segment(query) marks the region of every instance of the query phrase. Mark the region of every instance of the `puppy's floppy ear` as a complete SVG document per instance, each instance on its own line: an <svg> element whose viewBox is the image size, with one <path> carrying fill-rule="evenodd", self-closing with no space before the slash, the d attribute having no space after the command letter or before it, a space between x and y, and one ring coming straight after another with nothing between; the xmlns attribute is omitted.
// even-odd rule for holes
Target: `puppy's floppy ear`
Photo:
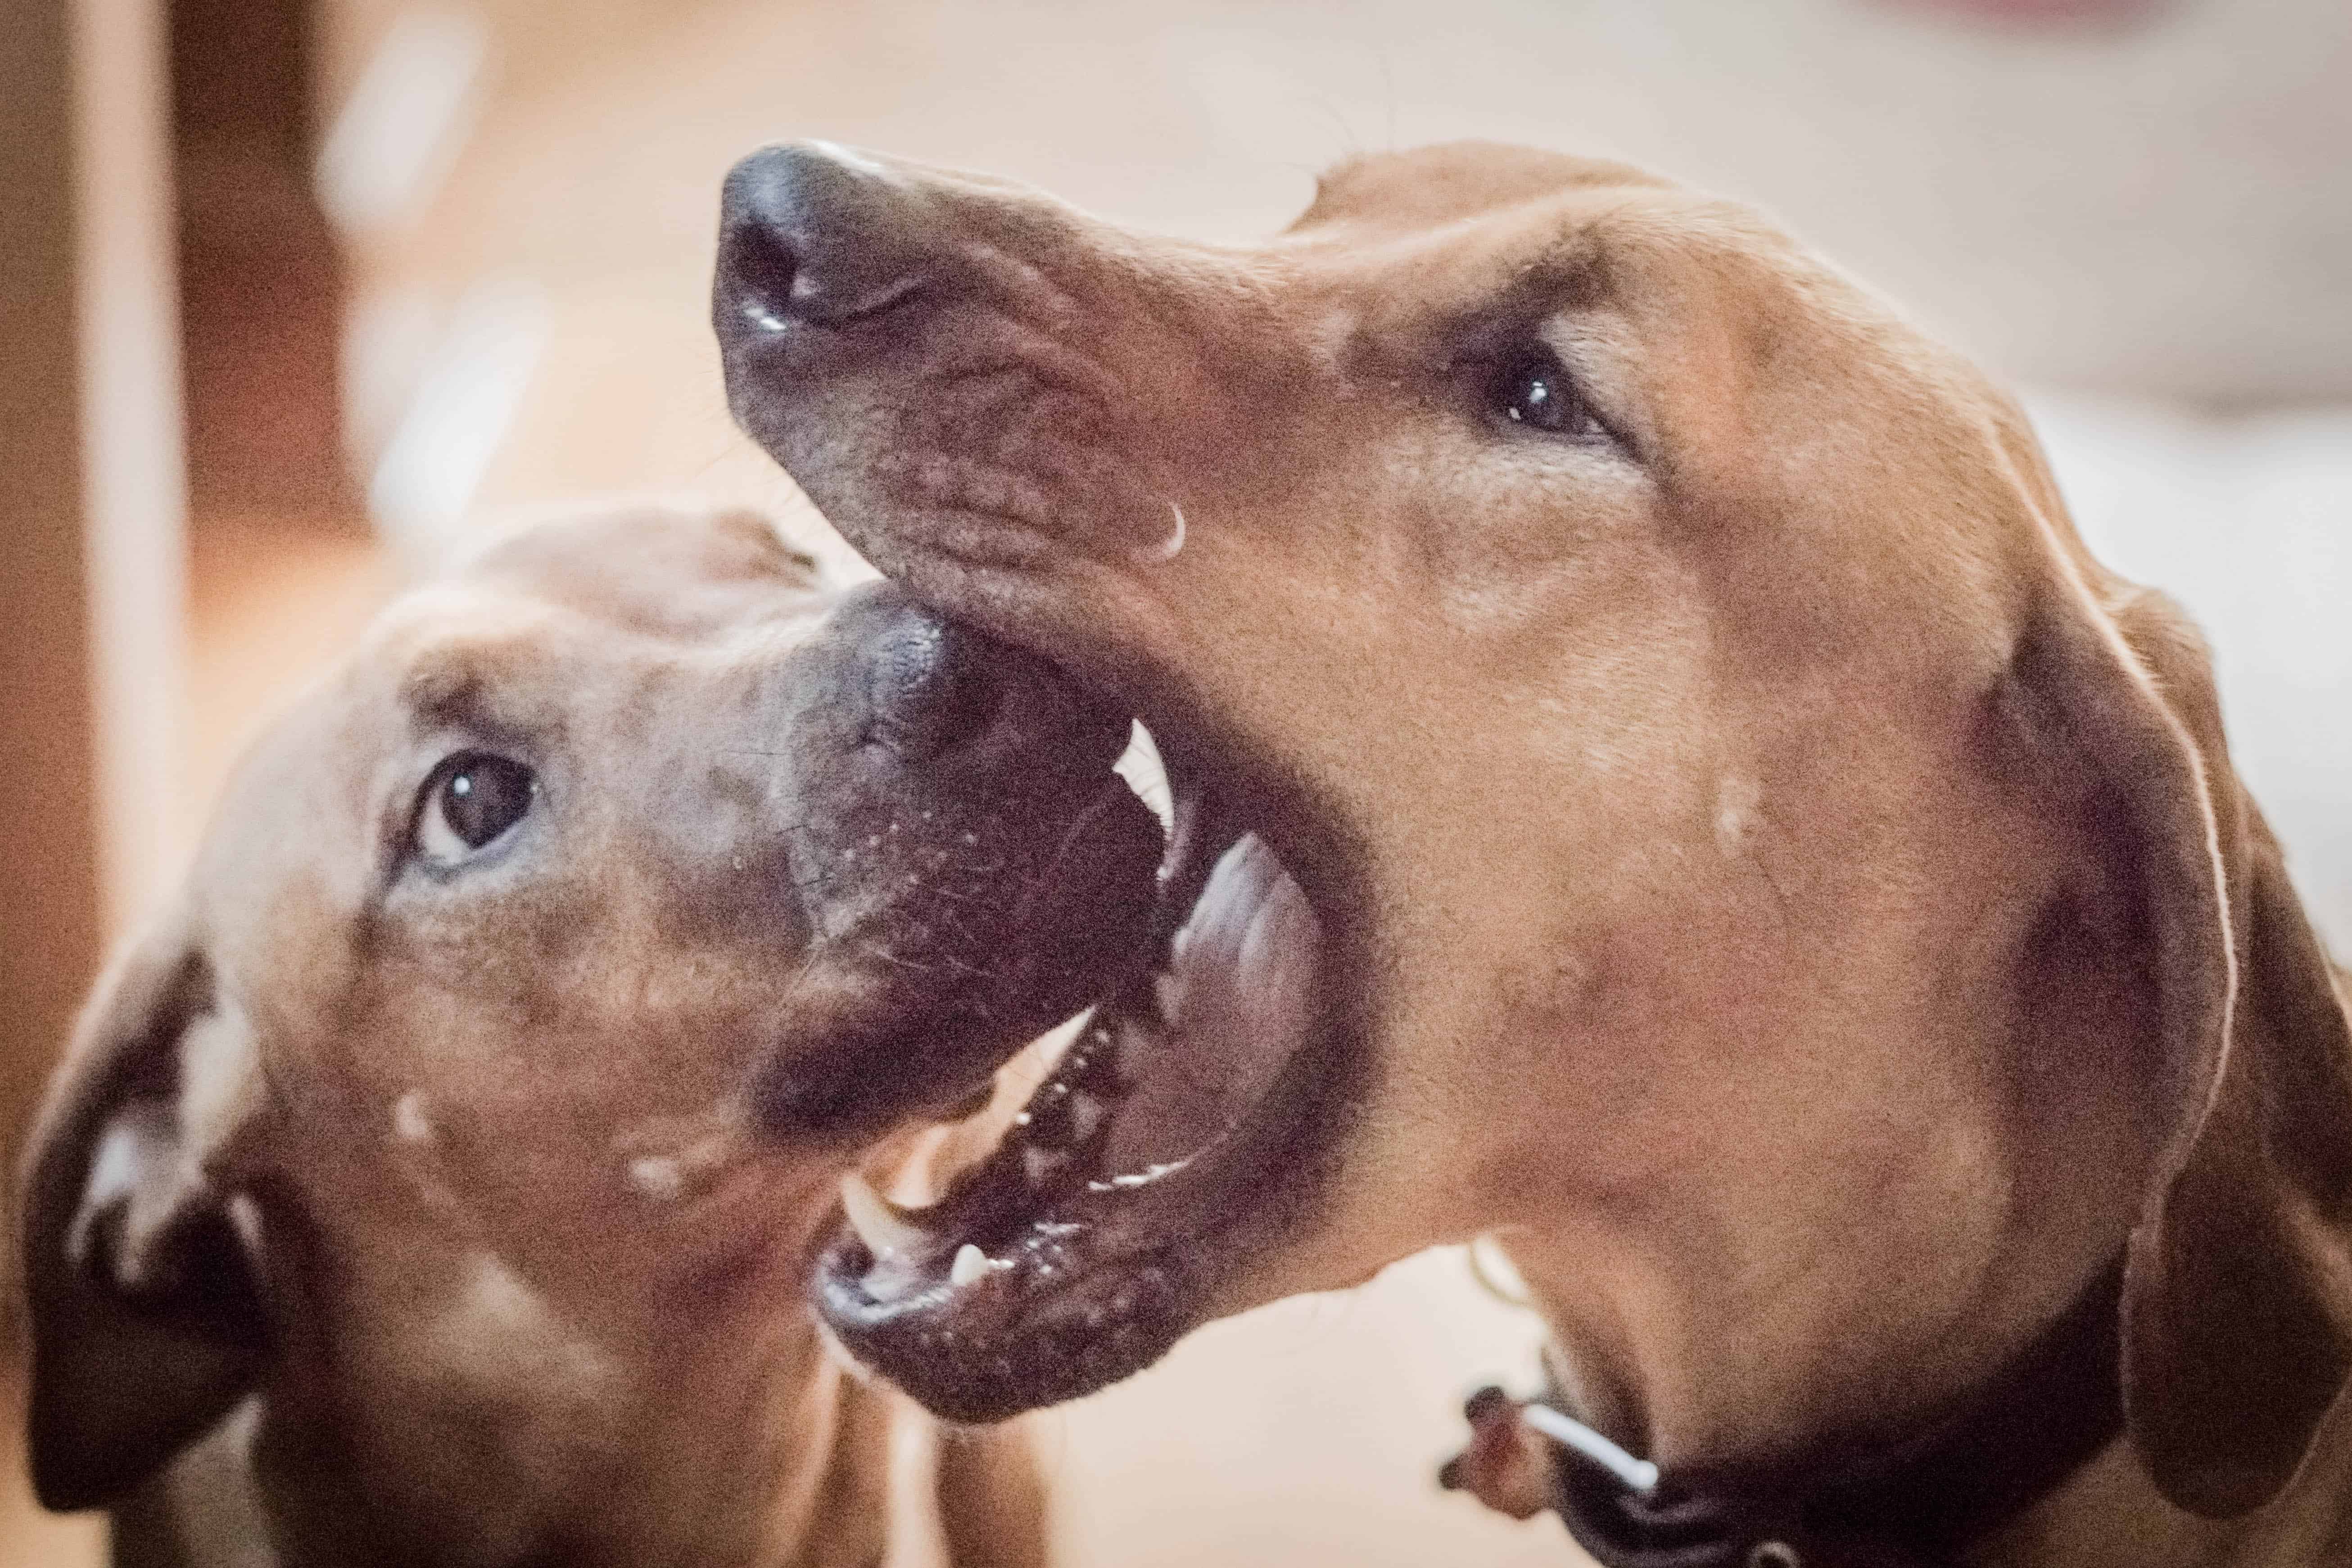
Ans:
<svg viewBox="0 0 2352 1568"><path fill-rule="evenodd" d="M2152 1478L2173 1503L2207 1517L2232 1517L2264 1504L2293 1479L2352 1368L2352 1037L2328 962L2289 883L2278 847L2230 768L2207 654L2189 622L2159 595L2105 581L2084 582L2070 558L2060 563L2013 655L2010 683L2026 727L2080 772L2109 873L2127 906L2134 973L2155 1024L2137 1070L2158 1146L2151 1184L2129 1243L2124 1289L2123 1391L2129 1434Z"/></svg>
<svg viewBox="0 0 2352 1568"><path fill-rule="evenodd" d="M250 1385L265 1346L247 1221L212 1184L206 1163L251 1111L257 1073L249 1028L221 998L184 916L174 914L101 978L29 1142L23 1174L22 1254L34 1342L29 1438L36 1489L45 1506L64 1510L107 1504L135 1487L225 1414Z"/></svg>

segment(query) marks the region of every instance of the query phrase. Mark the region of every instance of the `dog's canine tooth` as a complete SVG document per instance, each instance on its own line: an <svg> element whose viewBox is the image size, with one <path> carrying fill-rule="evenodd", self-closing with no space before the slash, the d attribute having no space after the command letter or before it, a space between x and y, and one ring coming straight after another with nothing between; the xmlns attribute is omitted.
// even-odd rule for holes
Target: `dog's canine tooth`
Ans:
<svg viewBox="0 0 2352 1568"><path fill-rule="evenodd" d="M957 1251L952 1260L949 1277L951 1284L958 1287L967 1286L990 1274L995 1266L984 1251L975 1244L964 1243Z"/></svg>
<svg viewBox="0 0 2352 1568"><path fill-rule="evenodd" d="M1171 785L1155 742L1139 720L1132 721L1129 745L1112 766L1129 787L1160 821L1163 833L1172 833L1174 826Z"/></svg>
<svg viewBox="0 0 2352 1568"><path fill-rule="evenodd" d="M933 1239L929 1232L883 1196L859 1173L852 1172L841 1178L840 1195L847 1219L876 1260L911 1257L929 1250Z"/></svg>

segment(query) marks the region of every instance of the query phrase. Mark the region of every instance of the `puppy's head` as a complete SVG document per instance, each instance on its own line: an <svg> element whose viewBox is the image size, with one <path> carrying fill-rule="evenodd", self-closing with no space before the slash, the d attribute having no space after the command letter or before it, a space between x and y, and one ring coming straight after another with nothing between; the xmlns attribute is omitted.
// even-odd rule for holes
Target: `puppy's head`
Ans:
<svg viewBox="0 0 2352 1568"><path fill-rule="evenodd" d="M821 1304L848 1342L940 1408L979 1415L1078 1392L1140 1364L1204 1316L1356 1279L1422 1245L1499 1229L1542 1300L1589 1415L1671 1468L1774 1467L1922 1429L2061 1315L2131 1244L2126 1384L2143 1454L2177 1500L2223 1513L2271 1495L2294 1469L2346 1366L2340 1216L2347 1044L2325 963L2227 763L2201 650L2168 606L2102 572L2074 538L2022 417L1980 375L1753 214L1614 164L1468 144L1364 160L1334 173L1291 231L1262 247L1209 248L1130 234L1004 184L809 145L756 153L729 178L714 309L738 416L872 559L919 592L1108 685L1154 729L1177 785L1179 921L1160 982L1114 997L1033 1122L927 1222L1014 1263L959 1294L868 1271L850 1244L823 1271ZM2252 1349L2200 1289L2226 1279L2281 1331ZM943 1327L994 1358L930 1352ZM2273 1094L2266 1071L2325 1088Z"/></svg>
<svg viewBox="0 0 2352 1568"><path fill-rule="evenodd" d="M632 512L536 530L387 612L344 668L263 738L239 769L177 908L100 984L31 1150L25 1240L37 1339L32 1447L41 1496L59 1508L115 1502L240 1401L260 1506L288 1562L585 1562L684 1487L712 1561L728 1529L771 1530L794 1500L761 1494L729 1514L730 1489L797 1485L774 1441L820 1446L824 1420L793 1384L816 1376L814 1338L793 1323L809 1239L841 1176L894 1134L984 1093L1000 1061L1078 1006L1140 938L1139 918L1161 847L1157 821L1113 771L1129 724L1045 666L878 586L835 595L755 518Z"/></svg>

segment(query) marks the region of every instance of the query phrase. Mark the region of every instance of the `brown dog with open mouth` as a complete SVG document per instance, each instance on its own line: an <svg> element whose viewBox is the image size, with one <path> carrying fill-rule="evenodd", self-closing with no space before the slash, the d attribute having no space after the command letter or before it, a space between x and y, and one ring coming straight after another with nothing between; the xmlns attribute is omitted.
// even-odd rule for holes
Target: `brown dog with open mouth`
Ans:
<svg viewBox="0 0 2352 1568"><path fill-rule="evenodd" d="M959 1111L1009 1054L1080 1006L1102 973L1141 949L1161 828L1114 770L1130 723L1038 660L945 620L888 586L832 592L756 518L634 508L534 529L386 612L343 669L271 730L241 765L178 906L101 984L30 1150L24 1239L35 1342L31 1447L39 1495L53 1507L114 1509L117 1562L143 1565L871 1565L887 1545L887 1396L845 1379L808 1314L803 1281L845 1175L904 1161L912 1127ZM950 1557L958 1564L1036 1564L1045 1552L1041 1484L1022 1438L942 1440L935 1484Z"/></svg>
<svg viewBox="0 0 2352 1568"><path fill-rule="evenodd" d="M1178 796L1158 973L1120 979L1022 1126L933 1208L825 1254L815 1290L843 1341L939 1411L983 1419L1085 1392L1142 1366L1198 1322L1290 1293L1347 1285L1430 1243L1497 1233L1550 1325L1559 1405L1664 1472L1654 1490L1591 1489L1563 1458L1554 1499L1605 1563L2298 1563L2341 1559L2352 1437L2329 1415L2352 1360L2352 1045L2336 982L2226 752L2203 647L2179 612L2085 554L2019 410L1980 375L1749 212L1618 165L1484 144L1365 158L1336 171L1293 228L1261 247L1217 247L1136 236L1004 183L800 144L751 156L727 181L714 310L737 416L872 560L929 601L1050 657L1136 710L1156 733Z"/></svg>

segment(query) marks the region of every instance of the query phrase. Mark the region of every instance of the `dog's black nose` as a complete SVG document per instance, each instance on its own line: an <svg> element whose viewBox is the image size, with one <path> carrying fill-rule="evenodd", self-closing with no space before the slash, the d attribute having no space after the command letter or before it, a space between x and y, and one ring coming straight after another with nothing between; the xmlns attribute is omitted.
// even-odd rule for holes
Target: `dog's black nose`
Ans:
<svg viewBox="0 0 2352 1568"><path fill-rule="evenodd" d="M1004 650L981 635L910 602L893 608L890 622L870 645L867 668L868 733L909 763L929 762L966 743L984 731L1003 703L1006 673Z"/></svg>
<svg viewBox="0 0 2352 1568"><path fill-rule="evenodd" d="M923 284L924 238L932 226L924 194L881 164L828 142L800 142L762 148L734 165L722 187L719 248L715 276L714 318L722 336L785 331L794 325L838 326L877 314L919 291Z"/></svg>

